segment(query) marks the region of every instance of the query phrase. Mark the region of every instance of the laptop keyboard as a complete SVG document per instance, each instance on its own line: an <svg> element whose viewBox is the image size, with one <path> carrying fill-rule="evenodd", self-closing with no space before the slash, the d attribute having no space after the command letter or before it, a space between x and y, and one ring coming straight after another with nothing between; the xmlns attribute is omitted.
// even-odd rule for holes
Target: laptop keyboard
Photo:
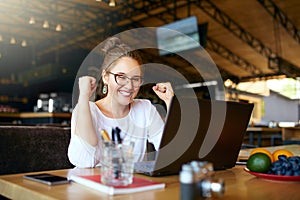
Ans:
<svg viewBox="0 0 300 200"><path fill-rule="evenodd" d="M145 161L143 162L138 162L134 164L134 171L138 173L148 172L152 172L155 166L155 161Z"/></svg>

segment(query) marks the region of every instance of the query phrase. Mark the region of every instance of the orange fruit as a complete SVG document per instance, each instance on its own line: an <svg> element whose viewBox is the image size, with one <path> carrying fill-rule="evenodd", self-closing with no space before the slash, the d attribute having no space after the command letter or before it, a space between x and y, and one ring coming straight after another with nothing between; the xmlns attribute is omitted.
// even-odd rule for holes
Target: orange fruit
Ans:
<svg viewBox="0 0 300 200"><path fill-rule="evenodd" d="M279 150L275 150L272 155L273 155L274 162L275 161L279 160L278 159L279 154L280 155L284 155L288 157L294 156L293 155L293 153L288 150L284 149L277 149Z"/></svg>
<svg viewBox="0 0 300 200"><path fill-rule="evenodd" d="M272 163L270 158L267 154L260 152L259 152L252 154L248 159L246 165L249 170L255 172L265 173L269 170Z"/></svg>
<svg viewBox="0 0 300 200"><path fill-rule="evenodd" d="M256 148L254 149L250 152L250 156L256 153L263 153L269 156L269 157L272 163L273 162L275 161L273 156L271 152L269 150L262 148Z"/></svg>

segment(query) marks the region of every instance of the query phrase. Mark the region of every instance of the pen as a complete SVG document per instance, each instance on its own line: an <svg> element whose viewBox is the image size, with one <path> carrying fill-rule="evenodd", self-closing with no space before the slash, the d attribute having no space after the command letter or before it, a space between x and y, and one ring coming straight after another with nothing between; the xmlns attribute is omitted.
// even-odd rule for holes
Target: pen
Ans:
<svg viewBox="0 0 300 200"><path fill-rule="evenodd" d="M103 129L101 131L101 135L105 142L106 141L110 141L110 138L107 132Z"/></svg>
<svg viewBox="0 0 300 200"><path fill-rule="evenodd" d="M120 136L121 129L118 127L116 127L115 130L117 138L118 143L121 144L122 143L121 134Z"/></svg>
<svg viewBox="0 0 300 200"><path fill-rule="evenodd" d="M111 132L112 136L112 142L115 143L116 142L115 138L116 139L115 133L116 135L115 130L116 129L112 128L112 134Z"/></svg>
<svg viewBox="0 0 300 200"><path fill-rule="evenodd" d="M118 127L112 129L112 140L114 144L117 144L117 147L119 150L121 158L121 160L120 161L120 157L113 158L112 162L114 167L114 178L118 179L119 178L122 176L122 163L126 162L125 161L122 148L122 140L120 135L121 129Z"/></svg>

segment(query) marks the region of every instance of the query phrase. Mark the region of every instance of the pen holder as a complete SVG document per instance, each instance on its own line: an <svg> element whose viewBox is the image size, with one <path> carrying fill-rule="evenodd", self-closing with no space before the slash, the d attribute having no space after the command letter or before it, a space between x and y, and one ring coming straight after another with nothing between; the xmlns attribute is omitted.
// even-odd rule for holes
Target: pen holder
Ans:
<svg viewBox="0 0 300 200"><path fill-rule="evenodd" d="M133 159L133 153L134 143L132 142L129 144L116 144L108 142L104 144L102 149L101 168L101 181L103 184L115 186L122 186L127 185L132 183L133 177L134 164Z"/></svg>

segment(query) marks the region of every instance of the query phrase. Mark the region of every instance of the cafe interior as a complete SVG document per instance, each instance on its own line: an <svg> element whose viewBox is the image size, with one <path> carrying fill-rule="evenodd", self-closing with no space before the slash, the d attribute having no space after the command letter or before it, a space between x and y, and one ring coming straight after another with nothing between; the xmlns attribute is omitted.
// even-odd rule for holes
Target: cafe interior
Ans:
<svg viewBox="0 0 300 200"><path fill-rule="evenodd" d="M106 199L110 198L127 199L192 199L182 194L182 189L178 174L156 177L149 177L139 174L134 176L165 183L165 188L119 195L111 197L106 194L81 186L74 182L59 186L49 186L24 180L22 176L42 171L66 177L75 166L69 162L67 153L71 135L71 122L72 112L78 100L78 78L83 75L99 76L102 58L97 52L99 45L111 36L118 36L139 51L145 64L145 74L159 82L171 82L175 95L190 95L185 91L190 88L199 99L253 104L253 109L245 130L240 133L243 137L234 167L224 170L216 170L214 176L224 181L225 190L222 195L213 195L208 198L235 199L299 199L299 176L289 180L271 177L260 177L245 171L245 163L254 148L265 148L272 152L278 149L288 149L296 156L300 156L300 8L300 2L296 0L283 1L277 0L245 0L241 1L197 0L69 0L62 1L56 0L41 1L37 0L0 0L0 7L0 166L0 199ZM141 86L137 98L147 98L154 104L163 104L151 89L153 81L145 77L145 84ZM99 173L99 169L94 168L82 173L93 174ZM162 33L166 29L178 35ZM154 147L147 143L148 150ZM196 58L202 58L201 65ZM232 126L239 122L234 121Z"/></svg>

